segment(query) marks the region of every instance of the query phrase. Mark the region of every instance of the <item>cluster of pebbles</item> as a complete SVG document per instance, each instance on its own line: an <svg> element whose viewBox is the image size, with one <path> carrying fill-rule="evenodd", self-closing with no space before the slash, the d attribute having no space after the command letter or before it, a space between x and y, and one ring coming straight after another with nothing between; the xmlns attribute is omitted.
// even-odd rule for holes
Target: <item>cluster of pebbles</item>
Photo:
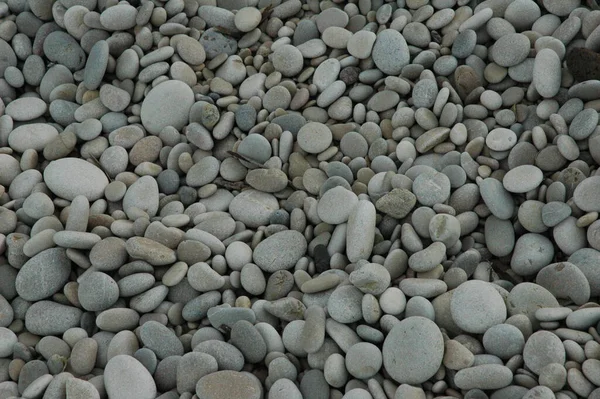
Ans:
<svg viewBox="0 0 600 399"><path fill-rule="evenodd" d="M329 1L305 0L0 0L0 399L157 399L555 399L600 398L600 126L600 9L594 1L568 0L371 0Z"/></svg>

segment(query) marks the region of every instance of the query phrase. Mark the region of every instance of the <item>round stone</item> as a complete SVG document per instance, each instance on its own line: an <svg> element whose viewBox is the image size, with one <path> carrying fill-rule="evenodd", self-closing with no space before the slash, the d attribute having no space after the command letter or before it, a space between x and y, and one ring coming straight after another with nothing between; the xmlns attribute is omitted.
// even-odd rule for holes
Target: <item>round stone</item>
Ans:
<svg viewBox="0 0 600 399"><path fill-rule="evenodd" d="M234 21L236 28L243 32L249 32L255 29L260 23L262 19L262 14L257 8L253 7L243 7L236 13Z"/></svg>
<svg viewBox="0 0 600 399"><path fill-rule="evenodd" d="M188 85L180 81L174 80L170 80L160 84L152 89L145 98L141 106L140 116L143 126L151 133L157 135L167 126L171 126L180 131L189 121L189 111L194 102L194 93Z"/></svg>
<svg viewBox="0 0 600 399"><path fill-rule="evenodd" d="M114 279L107 274L102 272L91 272L80 280L78 292L78 298L83 308L89 311L100 311L105 310L112 306L119 298L119 289L117 284Z"/></svg>
<svg viewBox="0 0 600 399"><path fill-rule="evenodd" d="M523 359L526 365L530 370L539 375L542 369L549 364L556 363L564 365L566 358L565 348L559 337L550 331L537 331L530 336L525 344L523 352Z"/></svg>
<svg viewBox="0 0 600 399"><path fill-rule="evenodd" d="M451 187L449 178L445 174L433 171L420 174L413 182L412 190L420 204L427 206L444 203L449 198Z"/></svg>
<svg viewBox="0 0 600 399"><path fill-rule="evenodd" d="M383 364L388 374L400 384L409 384L414 385L423 383L433 376L438 370L442 363L444 352L444 341L441 331L433 321L421 316L411 316L397 323L388 334L383 344ZM410 363L405 361L411 359Z"/></svg>
<svg viewBox="0 0 600 399"><path fill-rule="evenodd" d="M494 62L503 67L510 67L518 65L528 57L531 45L527 36L519 33L509 33L499 38L494 44L491 50Z"/></svg>
<svg viewBox="0 0 600 399"><path fill-rule="evenodd" d="M328 126L322 123L316 122L309 122L299 129L297 136L298 145L305 151L311 154L317 154L323 152L331 145L332 139L332 133Z"/></svg>
<svg viewBox="0 0 600 399"><path fill-rule="evenodd" d="M592 176L585 179L577 185L573 193L573 199L576 205L582 210L588 212L600 212L600 204L598 200L600 197L600 176Z"/></svg>
<svg viewBox="0 0 600 399"><path fill-rule="evenodd" d="M370 343L362 342L352 346L346 354L345 363L349 373L356 378L361 379L368 379L374 376L378 372L382 365L383 360L381 350L376 346Z"/></svg>
<svg viewBox="0 0 600 399"><path fill-rule="evenodd" d="M504 128L497 128L490 131L486 138L486 144L491 150L498 151L507 151L514 147L517 142L517 136L512 130Z"/></svg>
<svg viewBox="0 0 600 399"><path fill-rule="evenodd" d="M327 190L319 200L317 207L317 213L323 222L335 225L347 222L351 212L354 207L358 202L358 197L351 191L342 186L337 186L328 190ZM344 206L339 205L344 204Z"/></svg>
<svg viewBox="0 0 600 399"><path fill-rule="evenodd" d="M300 73L303 67L304 59L301 52L296 47L286 44L277 48L272 55L272 59L273 67L284 76L291 77Z"/></svg>
<svg viewBox="0 0 600 399"><path fill-rule="evenodd" d="M489 283L477 280L472 280L462 284L455 290L451 300L451 310L452 318L458 327L467 332L480 334L485 332L492 326L502 323L506 320L507 314L506 306L502 297L494 287Z"/></svg>

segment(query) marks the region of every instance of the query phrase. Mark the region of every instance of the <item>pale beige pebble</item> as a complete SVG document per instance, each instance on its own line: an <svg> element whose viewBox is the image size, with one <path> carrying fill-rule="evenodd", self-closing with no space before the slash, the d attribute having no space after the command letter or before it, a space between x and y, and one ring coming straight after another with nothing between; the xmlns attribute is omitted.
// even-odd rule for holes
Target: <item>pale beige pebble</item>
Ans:
<svg viewBox="0 0 600 399"><path fill-rule="evenodd" d="M260 23L262 19L262 14L257 8L253 7L244 7L239 10L236 14L234 20L235 26L242 32L249 32L255 29Z"/></svg>
<svg viewBox="0 0 600 399"><path fill-rule="evenodd" d="M333 26L326 28L322 35L322 39L325 44L330 47L336 49L346 49L349 41L352 36L352 32L340 27Z"/></svg>
<svg viewBox="0 0 600 399"><path fill-rule="evenodd" d="M348 52L353 56L359 59L365 59L369 57L373 48L375 41L377 37L375 33L369 31L361 30L352 35L348 42L347 47Z"/></svg>

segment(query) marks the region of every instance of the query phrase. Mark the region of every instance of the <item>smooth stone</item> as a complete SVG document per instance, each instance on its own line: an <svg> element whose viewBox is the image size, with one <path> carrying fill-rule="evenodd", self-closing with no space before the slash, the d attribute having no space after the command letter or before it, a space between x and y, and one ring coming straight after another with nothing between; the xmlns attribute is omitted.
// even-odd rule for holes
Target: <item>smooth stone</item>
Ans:
<svg viewBox="0 0 600 399"><path fill-rule="evenodd" d="M109 60L109 47L108 42L104 40L97 41L90 51L86 64L84 72L84 85L90 90L96 90L100 85L105 74Z"/></svg>
<svg viewBox="0 0 600 399"><path fill-rule="evenodd" d="M569 262L552 263L539 271L536 277L536 283L550 291L555 297L569 299L578 305L582 305L590 299L590 286L586 277L578 267Z"/></svg>
<svg viewBox="0 0 600 399"><path fill-rule="evenodd" d="M323 222L335 225L341 224L347 222L352 211L358 202L358 197L351 191L341 186L337 186L325 192L319 200L317 207L317 212L320 218ZM344 204L344 206L339 205Z"/></svg>
<svg viewBox="0 0 600 399"><path fill-rule="evenodd" d="M263 270L270 273L280 270L284 270L292 268L305 253L307 248L307 244L306 240L302 234L293 230L279 232L267 238L257 245L253 253L253 261Z"/></svg>
<svg viewBox="0 0 600 399"><path fill-rule="evenodd" d="M140 337L144 347L148 348L154 352L158 359L164 359L170 356L182 356L184 353L184 346L174 332L162 324L156 321L148 321L141 326L140 331Z"/></svg>
<svg viewBox="0 0 600 399"><path fill-rule="evenodd" d="M44 170L44 181L50 190L59 197L72 201L77 195L83 195L90 201L95 201L103 196L105 187L108 185L108 178L98 167L84 160L77 158L65 158L50 162Z"/></svg>
<svg viewBox="0 0 600 399"><path fill-rule="evenodd" d="M140 116L143 126L151 133L157 135L167 126L171 126L180 131L188 122L190 109L194 102L194 94L190 87L181 81L171 80L162 83L152 89L145 98L142 104Z"/></svg>
<svg viewBox="0 0 600 399"><path fill-rule="evenodd" d="M157 394L156 383L147 369L137 360L134 357L126 355L117 355L109 360L104 371L104 380L106 391L110 398L119 399L154 399Z"/></svg>
<svg viewBox="0 0 600 399"><path fill-rule="evenodd" d="M483 333L492 326L502 323L506 320L507 314L507 310L503 299L496 289L490 283L474 280L465 282L455 289L454 293L451 300L451 311L454 322L462 329L467 332L474 333Z"/></svg>
<svg viewBox="0 0 600 399"><path fill-rule="evenodd" d="M532 233L526 233L517 239L511 260L511 269L517 274L523 276L531 275L536 273L544 267L551 263L555 253L553 243L546 237L540 234Z"/></svg>
<svg viewBox="0 0 600 399"><path fill-rule="evenodd" d="M72 71L77 71L81 69L85 66L86 58L86 54L79 44L78 41L66 32L62 31L54 31L47 36L43 43L43 48L45 56L51 61L63 65Z"/></svg>
<svg viewBox="0 0 600 399"><path fill-rule="evenodd" d="M483 364L472 367L463 369L457 372L454 378L457 387L467 390L474 389L491 390L503 388L511 384L513 377L513 373L509 368L502 365L494 364Z"/></svg>
<svg viewBox="0 0 600 399"><path fill-rule="evenodd" d="M576 205L582 210L588 212L596 212L600 211L600 206L597 199L600 197L600 176L591 176L580 182L576 187L573 193L573 199Z"/></svg>
<svg viewBox="0 0 600 399"><path fill-rule="evenodd" d="M229 205L229 212L233 218L244 223L247 227L254 228L268 224L271 214L275 211L279 209L279 204L276 198L271 194L258 191L253 189L249 189L242 192L232 199Z"/></svg>
<svg viewBox="0 0 600 399"><path fill-rule="evenodd" d="M32 149L36 151L41 151L58 136L58 131L51 125L43 123L33 123L31 124L23 125L16 128L11 132L8 138L8 144L14 150L22 153L29 149Z"/></svg>
<svg viewBox="0 0 600 399"><path fill-rule="evenodd" d="M504 188L511 193L526 193L538 187L544 179L543 172L537 167L533 165L523 165L510 169L505 175L502 181Z"/></svg>
<svg viewBox="0 0 600 399"><path fill-rule="evenodd" d="M351 213L348 220L346 239L347 257L351 262L355 262L361 259L368 259L372 251L374 243L374 239L376 212L375 206L370 201L360 200Z"/></svg>
<svg viewBox="0 0 600 399"><path fill-rule="evenodd" d="M523 352L523 359L527 367L538 375L544 367L553 363L564 365L566 358L565 348L562 343L559 337L550 331L536 331L526 341Z"/></svg>
<svg viewBox="0 0 600 399"><path fill-rule="evenodd" d="M420 316L412 316L397 323L388 334L383 344L382 350L384 367L389 375L400 384L420 384L426 381L436 373L442 363L444 351L444 342L441 331L433 321ZM411 362L405 362L407 358L411 358Z"/></svg>
<svg viewBox="0 0 600 399"><path fill-rule="evenodd" d="M570 216L572 211L571 207L567 204L562 202L556 201L546 203L542 209L542 220L545 225L549 227L553 227L557 225Z"/></svg>
<svg viewBox="0 0 600 399"><path fill-rule="evenodd" d="M143 260L155 266L162 266L174 263L177 260L175 251L153 240L142 237L133 237L128 239L125 245L127 252L132 258Z"/></svg>
<svg viewBox="0 0 600 399"><path fill-rule="evenodd" d="M211 356L205 353L197 352L190 352L183 355L177 366L177 391L181 393L190 392L195 392L196 385L199 379L218 370L218 366L216 360Z"/></svg>
<svg viewBox="0 0 600 399"><path fill-rule="evenodd" d="M83 277L79 282L78 295L79 302L84 309L90 311L102 311L107 309L115 303L119 297L119 289L117 284L114 279L105 273L99 272L92 272Z"/></svg>
<svg viewBox="0 0 600 399"><path fill-rule="evenodd" d="M236 347L229 343L224 342L217 340L211 339L199 343L193 348L195 352L205 353L213 357L217 362L219 370L230 370L239 371L243 368L244 362L244 356Z"/></svg>
<svg viewBox="0 0 600 399"><path fill-rule="evenodd" d="M259 399L263 397L263 390L258 379L245 373L235 371L223 370L201 377L196 386L196 393L199 398L212 399Z"/></svg>
<svg viewBox="0 0 600 399"><path fill-rule="evenodd" d="M552 98L558 93L561 83L561 61L558 55L554 50L548 49L543 49L538 52L535 58L533 77L533 84L540 95L545 98Z"/></svg>
<svg viewBox="0 0 600 399"><path fill-rule="evenodd" d="M496 41L491 49L494 62L499 65L505 67L511 67L519 64L528 57L530 48L530 42L526 35L518 33L509 33L501 37Z"/></svg>
<svg viewBox="0 0 600 399"><path fill-rule="evenodd" d="M492 178L485 178L479 186L481 196L488 207L491 213L500 219L505 220L511 218L514 212L514 204L513 199L509 192L505 189L499 180Z"/></svg>
<svg viewBox="0 0 600 399"><path fill-rule="evenodd" d="M52 335L59 335L71 328L79 326L82 313L80 309L73 307L64 305L49 301L39 301L31 305L28 309L25 316L25 325L28 331L41 336Z"/></svg>
<svg viewBox="0 0 600 399"><path fill-rule="evenodd" d="M120 31L124 31L134 27L136 23L136 18L138 11L136 8L128 4L118 4L104 10L100 15L100 22L107 30Z"/></svg>
<svg viewBox="0 0 600 399"><path fill-rule="evenodd" d="M48 297L60 291L68 280L71 272L71 262L67 256L65 250L61 248L50 248L39 253L25 263L20 269L15 281L16 290L20 297L29 301L38 301Z"/></svg>
<svg viewBox="0 0 600 399"><path fill-rule="evenodd" d="M409 48L404 38L401 33L394 29L385 29L378 33L373 47L371 56L378 69L386 74L394 76L399 74L405 66L409 64L410 60Z"/></svg>

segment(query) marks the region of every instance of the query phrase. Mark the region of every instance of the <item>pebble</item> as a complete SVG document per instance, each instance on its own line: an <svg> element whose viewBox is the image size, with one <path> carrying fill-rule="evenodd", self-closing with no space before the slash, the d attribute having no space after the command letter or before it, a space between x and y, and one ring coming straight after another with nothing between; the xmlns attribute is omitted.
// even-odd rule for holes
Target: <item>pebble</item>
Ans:
<svg viewBox="0 0 600 399"><path fill-rule="evenodd" d="M507 315L507 310L504 301L498 292L488 283L474 280L463 283L455 290L451 300L451 308L452 318L457 325L465 331L472 333L483 333L493 326L505 322Z"/></svg>
<svg viewBox="0 0 600 399"><path fill-rule="evenodd" d="M521 165L507 172L502 181L504 188L511 193L525 193L538 187L544 178L543 173L539 168L533 165Z"/></svg>
<svg viewBox="0 0 600 399"><path fill-rule="evenodd" d="M158 134L167 126L172 126L177 129L182 129L189 119L189 111L194 101L193 93L189 86L180 81L173 80L162 83L149 92L142 103L140 115L143 126L152 134ZM165 101L168 97L169 101Z"/></svg>
<svg viewBox="0 0 600 399"><path fill-rule="evenodd" d="M105 368L104 376L106 392L110 397L123 398L150 399L156 397L157 391L156 385L151 375L148 371L141 363L131 356L127 355L117 355L108 361Z"/></svg>
<svg viewBox="0 0 600 399"><path fill-rule="evenodd" d="M509 33L499 38L494 44L491 50L495 63L503 67L511 67L519 64L526 59L529 54L530 46L529 39L524 35L520 33Z"/></svg>
<svg viewBox="0 0 600 399"><path fill-rule="evenodd" d="M37 301L49 297L61 290L68 280L71 272L71 263L66 254L65 250L61 248L51 248L37 254L26 262L20 269L14 282L16 290L20 297L29 301Z"/></svg>
<svg viewBox="0 0 600 399"><path fill-rule="evenodd" d="M600 224L597 220L598 106L599 11L581 1L407 0L390 4L365 0L335 5L297 0L278 2L240 0L145 2L94 1L22 2L0 3L0 215L0 397L146 398L359 398L461 396L466 398L596 397L599 382L594 332L600 317L594 301L599 294Z"/></svg>
<svg viewBox="0 0 600 399"><path fill-rule="evenodd" d="M195 393L200 397L208 399L223 399L227 398L234 399L258 399L262 397L262 389L259 382L256 378L244 373L236 371L222 370L202 377L197 383Z"/></svg>
<svg viewBox="0 0 600 399"><path fill-rule="evenodd" d="M307 244L306 240L302 234L296 231L291 230L289 231L281 231L269 237L257 245L253 253L253 260L262 270L271 273L280 270L286 270L292 268L305 253L307 248Z"/></svg>
<svg viewBox="0 0 600 399"><path fill-rule="evenodd" d="M93 201L98 199L103 195L105 187L109 184L108 179L104 173L97 167L90 163L77 158L63 158L58 160L50 162L43 172L45 182L49 189L55 194L67 200L72 200L78 195L84 195L88 200Z"/></svg>
<svg viewBox="0 0 600 399"><path fill-rule="evenodd" d="M444 342L440 330L434 322L426 318L418 316L412 316L397 323L388 334L383 344L383 363L390 376L400 384L419 384L431 378L437 371L442 362L444 351ZM414 360L409 363L403 361L407 356Z"/></svg>

